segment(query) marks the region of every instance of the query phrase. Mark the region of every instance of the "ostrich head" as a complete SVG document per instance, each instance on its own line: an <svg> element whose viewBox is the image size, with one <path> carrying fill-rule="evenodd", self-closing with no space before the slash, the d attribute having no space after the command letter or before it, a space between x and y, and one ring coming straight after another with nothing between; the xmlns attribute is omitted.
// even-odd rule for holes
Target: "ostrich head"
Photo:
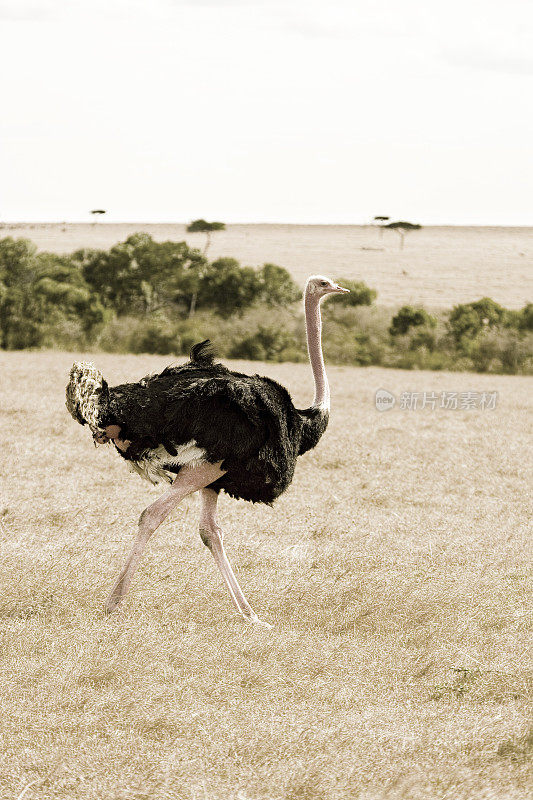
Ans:
<svg viewBox="0 0 533 800"><path fill-rule="evenodd" d="M88 424L94 434L100 430L100 417L104 409L107 398L107 384L101 373L89 362L74 362L70 372L70 379L66 389L66 406L72 417L83 425Z"/></svg>
<svg viewBox="0 0 533 800"><path fill-rule="evenodd" d="M312 296L318 299L321 299L328 294L343 293L348 293L350 290L340 286L329 278L322 275L312 275L307 281L305 290L306 296Z"/></svg>

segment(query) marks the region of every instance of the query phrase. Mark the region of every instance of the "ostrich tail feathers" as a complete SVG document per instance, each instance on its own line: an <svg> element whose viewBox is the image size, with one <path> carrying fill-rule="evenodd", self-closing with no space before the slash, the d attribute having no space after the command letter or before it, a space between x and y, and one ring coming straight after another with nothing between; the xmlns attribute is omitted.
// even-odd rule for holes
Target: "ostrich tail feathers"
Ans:
<svg viewBox="0 0 533 800"><path fill-rule="evenodd" d="M209 339L203 341L192 346L190 353L190 362L197 365L207 366L212 365L214 361L215 355L214 347Z"/></svg>
<svg viewBox="0 0 533 800"><path fill-rule="evenodd" d="M101 428L101 420L106 411L109 397L108 390L108 385L102 375L91 362L75 362L71 368L69 382L66 388L66 407L73 418L82 424L88 424L93 432Z"/></svg>

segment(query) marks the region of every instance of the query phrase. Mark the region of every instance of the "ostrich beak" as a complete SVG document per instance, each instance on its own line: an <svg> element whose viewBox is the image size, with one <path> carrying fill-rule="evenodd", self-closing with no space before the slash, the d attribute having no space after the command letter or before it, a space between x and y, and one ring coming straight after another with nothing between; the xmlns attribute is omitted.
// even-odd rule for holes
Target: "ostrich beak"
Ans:
<svg viewBox="0 0 533 800"><path fill-rule="evenodd" d="M349 293L350 291L349 289L342 287L338 285L335 285L335 288L331 290L336 293Z"/></svg>

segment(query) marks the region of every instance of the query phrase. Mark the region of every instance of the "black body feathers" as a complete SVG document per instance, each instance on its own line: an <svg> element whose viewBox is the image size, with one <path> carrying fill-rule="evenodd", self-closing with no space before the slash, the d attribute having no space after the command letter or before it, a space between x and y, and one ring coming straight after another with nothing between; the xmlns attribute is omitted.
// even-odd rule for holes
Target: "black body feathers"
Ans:
<svg viewBox="0 0 533 800"><path fill-rule="evenodd" d="M211 343L207 340L192 347L189 363L179 366L170 366L157 375L148 376L137 383L129 383L106 388L99 395L102 402L96 414L100 429L110 425L120 425L120 438L131 442L127 450L120 454L126 459L138 464L155 452L165 452L172 458L162 466L169 473L179 473L179 459L184 445L192 445L202 451L204 460L214 463L220 461L227 473L210 486L217 491L223 490L235 498L271 504L292 482L297 457L316 445L328 424L328 412L317 408L302 410L296 409L287 390L275 381L256 375L250 376L232 371L215 361Z"/></svg>

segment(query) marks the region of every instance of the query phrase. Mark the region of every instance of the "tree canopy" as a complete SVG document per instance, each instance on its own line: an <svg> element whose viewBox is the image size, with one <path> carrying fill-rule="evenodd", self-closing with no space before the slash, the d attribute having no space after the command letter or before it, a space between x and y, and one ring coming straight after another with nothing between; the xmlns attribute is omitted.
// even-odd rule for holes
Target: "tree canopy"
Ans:
<svg viewBox="0 0 533 800"><path fill-rule="evenodd" d="M417 230L423 227L419 224L412 223L405 221L397 221L388 224L384 227L388 229L409 231L412 230Z"/></svg>
<svg viewBox="0 0 533 800"><path fill-rule="evenodd" d="M211 233L215 231L225 230L225 223L221 222L209 222L203 219L197 219L190 223L186 228L187 232L202 232L206 234L206 241L203 253L204 257L206 255L210 245L211 239ZM194 307L196 303L196 297L194 297L191 307L191 313L194 312Z"/></svg>
<svg viewBox="0 0 533 800"><path fill-rule="evenodd" d="M381 226L385 229L395 230L399 234L400 238L400 249L403 249L404 246L405 234L410 231L422 229L420 224L412 223L405 221L396 221L383 226Z"/></svg>
<svg viewBox="0 0 533 800"><path fill-rule="evenodd" d="M226 226L225 223L221 222L213 221L215 222L209 222L203 219L197 219L190 223L186 228L187 232L202 232L206 233L221 230L225 230Z"/></svg>

